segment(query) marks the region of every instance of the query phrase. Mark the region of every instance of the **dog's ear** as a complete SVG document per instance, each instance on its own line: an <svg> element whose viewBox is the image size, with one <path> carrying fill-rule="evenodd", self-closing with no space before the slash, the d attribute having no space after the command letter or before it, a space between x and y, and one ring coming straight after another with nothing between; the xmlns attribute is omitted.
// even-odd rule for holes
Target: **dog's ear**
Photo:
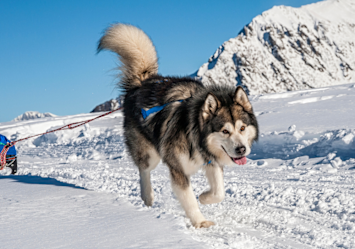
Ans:
<svg viewBox="0 0 355 249"><path fill-rule="evenodd" d="M242 106L246 111L251 112L252 110L252 106L248 99L247 95L241 86L238 86L235 92L234 97L234 102Z"/></svg>
<svg viewBox="0 0 355 249"><path fill-rule="evenodd" d="M214 94L210 93L208 93L205 100L204 104L202 108L202 115L204 119L206 119L210 116L216 113L216 111L220 108L221 104L220 102Z"/></svg>

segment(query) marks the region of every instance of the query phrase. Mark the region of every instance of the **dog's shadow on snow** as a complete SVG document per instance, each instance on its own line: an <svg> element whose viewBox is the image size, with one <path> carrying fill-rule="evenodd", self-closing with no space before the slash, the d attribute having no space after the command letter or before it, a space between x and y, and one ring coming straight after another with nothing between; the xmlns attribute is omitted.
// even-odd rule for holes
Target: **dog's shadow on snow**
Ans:
<svg viewBox="0 0 355 249"><path fill-rule="evenodd" d="M8 176L0 176L0 181L3 179L11 179L17 182L27 184L32 184L47 185L51 185L65 187L70 187L78 189L82 189L87 190L84 188L76 186L73 184L64 183L52 178L45 178L38 176L20 175L10 175Z"/></svg>

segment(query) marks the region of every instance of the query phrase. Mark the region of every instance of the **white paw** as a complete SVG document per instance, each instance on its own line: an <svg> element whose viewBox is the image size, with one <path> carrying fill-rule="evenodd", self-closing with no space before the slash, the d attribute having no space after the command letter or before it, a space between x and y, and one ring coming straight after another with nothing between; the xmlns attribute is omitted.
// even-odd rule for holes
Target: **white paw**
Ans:
<svg viewBox="0 0 355 249"><path fill-rule="evenodd" d="M205 220L206 221L204 221L194 224L194 227L198 229L199 228L207 228L216 224L214 222Z"/></svg>
<svg viewBox="0 0 355 249"><path fill-rule="evenodd" d="M141 197L144 202L145 205L148 206L152 206L152 205L154 201L154 192L152 191L149 193L143 193L142 191L141 196Z"/></svg>
<svg viewBox="0 0 355 249"><path fill-rule="evenodd" d="M219 203L220 202L224 200L224 195L215 195L208 191L203 193L199 196L200 203L204 205L209 204Z"/></svg>

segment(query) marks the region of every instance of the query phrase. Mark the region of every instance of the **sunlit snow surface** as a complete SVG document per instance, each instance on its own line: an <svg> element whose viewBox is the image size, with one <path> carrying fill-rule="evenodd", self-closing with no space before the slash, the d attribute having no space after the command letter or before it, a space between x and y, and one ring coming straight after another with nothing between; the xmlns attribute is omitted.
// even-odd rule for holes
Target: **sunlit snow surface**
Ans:
<svg viewBox="0 0 355 249"><path fill-rule="evenodd" d="M152 173L152 183L155 194L155 201L152 208L146 208L140 198L140 192L138 172L125 148L122 126L122 113L113 114L75 130L57 132L19 143L17 147L19 154L19 175L26 175L25 180L53 178L60 182L84 188L80 189L68 188L67 196L75 190L94 194L89 201L79 203L78 208L85 216L94 207L93 213L100 212L91 204L96 201L108 203L103 215L108 223L99 223L100 231L114 231L119 236L120 223L111 222L120 216L120 205L111 208L112 203L125 202L132 211L147 214L151 217L142 217L142 223L152 218L152 227L158 227L157 222L174 232L182 235L176 247L195 248L199 245L214 248L355 248L355 83L331 87L274 94L250 96L260 125L260 138L253 148L246 165L224 168L226 199L220 204L201 206L202 213L210 220L215 221L217 225L207 229L194 230L172 193L167 167L162 164ZM42 210L44 216L48 215L49 204L43 201L36 203L17 193L16 199L0 193L0 205L3 211L0 215L0 224L5 224L0 242L20 228L28 230L39 222L31 220L17 227L18 222L11 214L11 210L16 210L18 216L27 214L29 204L34 211ZM45 118L27 121L0 123L0 133L13 140L39 133L70 123L92 118L99 114L81 114L72 116ZM166 233L157 231L158 244L132 244L132 247L156 248L171 247L172 240ZM196 197L209 187L202 171L191 178ZM142 228L138 218L129 223L126 218L120 221L137 227L137 238L150 227ZM21 235L16 242L7 241L9 248L35 248L21 241ZM112 238L103 237L100 247L115 248ZM7 186L17 177L0 177L0 186ZM122 236L121 241L125 247L131 243L132 236ZM64 186L49 186L53 190L61 188L58 201L65 192ZM52 228L63 224L62 220L51 220ZM67 239L64 233L62 240L58 240L57 248ZM39 233L32 235L39 240L43 239ZM17 206L16 201L22 204L22 209ZM55 199L55 192L49 193ZM76 193L73 199L80 199ZM75 237L67 235L75 242ZM98 223L91 221L92 226ZM66 218L65 212L61 217Z"/></svg>

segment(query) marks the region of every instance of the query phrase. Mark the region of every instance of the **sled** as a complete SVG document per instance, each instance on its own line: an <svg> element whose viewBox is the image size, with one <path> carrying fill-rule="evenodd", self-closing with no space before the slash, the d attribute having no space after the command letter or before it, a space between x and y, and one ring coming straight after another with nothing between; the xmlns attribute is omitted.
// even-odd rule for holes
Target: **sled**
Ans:
<svg viewBox="0 0 355 249"><path fill-rule="evenodd" d="M7 151L6 156L6 160L5 164L1 166L1 169L8 167L11 169L11 174L13 174L13 175L17 173L17 154L15 146L11 146ZM9 140L4 136L0 134L0 151L3 151L4 147L9 146L7 145L11 144L11 141Z"/></svg>

